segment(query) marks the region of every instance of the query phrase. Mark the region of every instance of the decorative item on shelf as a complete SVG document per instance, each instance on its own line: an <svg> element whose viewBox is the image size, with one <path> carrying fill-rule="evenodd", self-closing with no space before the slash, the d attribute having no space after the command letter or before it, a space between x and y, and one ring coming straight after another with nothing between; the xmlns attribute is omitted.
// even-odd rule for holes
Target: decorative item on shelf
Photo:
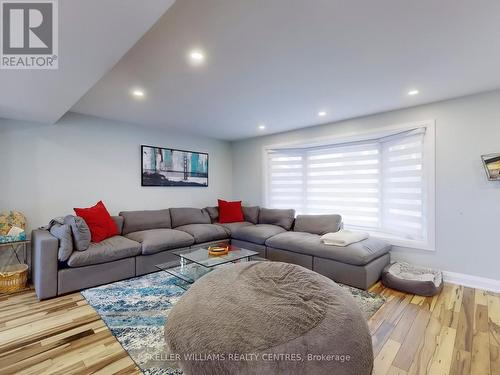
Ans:
<svg viewBox="0 0 500 375"><path fill-rule="evenodd" d="M18 211L13 210L8 213L0 214L0 243L7 243L26 240L26 235L25 231L26 225L26 221L25 217L22 213Z"/></svg>
<svg viewBox="0 0 500 375"><path fill-rule="evenodd" d="M15 264L17 265L12 265L0 270L0 293L13 293L22 290L26 288L27 279L28 275L28 265L24 264Z"/></svg>
<svg viewBox="0 0 500 375"><path fill-rule="evenodd" d="M481 156L483 163L484 167L489 181L500 181L500 153L496 153L494 154L483 155Z"/></svg>
<svg viewBox="0 0 500 375"><path fill-rule="evenodd" d="M217 245L211 246L208 247L209 255L218 256L224 255L228 254L229 250L229 245L225 244L221 244Z"/></svg>

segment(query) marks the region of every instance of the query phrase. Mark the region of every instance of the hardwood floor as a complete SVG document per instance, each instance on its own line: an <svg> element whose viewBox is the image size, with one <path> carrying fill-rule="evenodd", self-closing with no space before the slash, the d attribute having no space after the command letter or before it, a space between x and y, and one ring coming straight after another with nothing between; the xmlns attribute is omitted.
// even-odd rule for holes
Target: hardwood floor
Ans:
<svg viewBox="0 0 500 375"><path fill-rule="evenodd" d="M377 284L371 290L387 297L387 301L369 321L369 327L372 334L375 359L373 375L386 374L390 375L403 374L468 374L473 375L500 374L500 295L466 287L447 284L439 296L428 298L410 295L384 288L381 284ZM36 298L32 290L8 296L0 296L0 374L122 374L140 374L139 370L110 332L94 310L90 307L79 293L40 302Z"/></svg>
<svg viewBox="0 0 500 375"><path fill-rule="evenodd" d="M430 374L443 375L447 374L500 375L500 295L476 289L450 284L445 285L440 295L428 298L410 295L387 289L377 283L371 290L387 297L387 301L368 323L372 335L375 360L374 375L387 374Z"/></svg>
<svg viewBox="0 0 500 375"><path fill-rule="evenodd" d="M40 302L36 298L32 290L0 298L0 375L21 373L26 374L104 374L141 374L139 369L117 341L92 307L88 305L80 293L76 293L61 297Z"/></svg>

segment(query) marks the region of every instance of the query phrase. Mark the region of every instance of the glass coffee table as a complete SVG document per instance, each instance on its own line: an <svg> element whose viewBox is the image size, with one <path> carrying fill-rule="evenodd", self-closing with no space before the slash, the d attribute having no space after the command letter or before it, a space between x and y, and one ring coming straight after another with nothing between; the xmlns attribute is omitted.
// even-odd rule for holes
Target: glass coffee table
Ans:
<svg viewBox="0 0 500 375"><path fill-rule="evenodd" d="M217 267L228 263L232 263L242 261L249 261L253 257L259 255L258 252L231 246L230 251L225 255L218 256L208 255L208 248L201 248L173 251L172 253L179 257L179 260L169 262L155 265L155 267L176 277L176 285L186 290L197 280Z"/></svg>

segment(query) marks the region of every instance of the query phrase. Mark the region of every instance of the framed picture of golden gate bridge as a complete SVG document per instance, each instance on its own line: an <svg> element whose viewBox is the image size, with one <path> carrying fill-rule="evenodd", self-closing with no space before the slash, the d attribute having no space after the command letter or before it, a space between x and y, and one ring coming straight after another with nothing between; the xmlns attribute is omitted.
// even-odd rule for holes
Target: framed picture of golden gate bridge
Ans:
<svg viewBox="0 0 500 375"><path fill-rule="evenodd" d="M189 151L143 145L142 144L141 149L142 172L141 181L141 186L183 186L208 187L208 168L209 162L207 153Z"/></svg>

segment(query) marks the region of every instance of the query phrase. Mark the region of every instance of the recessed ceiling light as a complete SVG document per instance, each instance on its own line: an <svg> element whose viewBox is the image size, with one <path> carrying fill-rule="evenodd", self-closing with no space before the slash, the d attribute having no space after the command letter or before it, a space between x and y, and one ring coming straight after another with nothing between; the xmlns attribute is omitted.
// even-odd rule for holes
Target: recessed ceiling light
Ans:
<svg viewBox="0 0 500 375"><path fill-rule="evenodd" d="M192 65L198 65L202 64L205 60L205 54L200 50L197 49L195 50L190 51L189 55L189 59Z"/></svg>
<svg viewBox="0 0 500 375"><path fill-rule="evenodd" d="M320 111L319 113L318 111L318 116L321 117L327 116L325 115L327 114L326 111Z"/></svg>
<svg viewBox="0 0 500 375"><path fill-rule="evenodd" d="M413 96L419 94L419 90L410 90L408 93L408 95Z"/></svg>
<svg viewBox="0 0 500 375"><path fill-rule="evenodd" d="M266 128L267 127L263 124L262 124L258 126L258 129L261 130L265 130Z"/></svg>
<svg viewBox="0 0 500 375"><path fill-rule="evenodd" d="M137 98L143 98L145 95L144 91L141 89L135 89L132 91L132 95Z"/></svg>

